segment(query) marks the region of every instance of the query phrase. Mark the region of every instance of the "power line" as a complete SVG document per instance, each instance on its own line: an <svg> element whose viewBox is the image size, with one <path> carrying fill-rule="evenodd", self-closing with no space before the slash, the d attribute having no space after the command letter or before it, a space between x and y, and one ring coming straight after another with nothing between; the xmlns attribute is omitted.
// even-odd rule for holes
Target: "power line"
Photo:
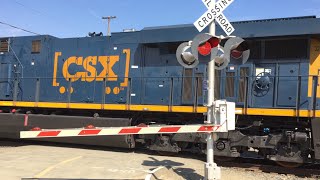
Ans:
<svg viewBox="0 0 320 180"><path fill-rule="evenodd" d="M30 31L22 28L17 27L13 25L3 22L0 21L0 24L6 25L10 27L24 31L29 33L37 35L41 35L41 34Z"/></svg>
<svg viewBox="0 0 320 180"><path fill-rule="evenodd" d="M33 8L27 6L23 4L22 3L15 0L14 2L19 5L34 12L38 14L44 14L42 12Z"/></svg>

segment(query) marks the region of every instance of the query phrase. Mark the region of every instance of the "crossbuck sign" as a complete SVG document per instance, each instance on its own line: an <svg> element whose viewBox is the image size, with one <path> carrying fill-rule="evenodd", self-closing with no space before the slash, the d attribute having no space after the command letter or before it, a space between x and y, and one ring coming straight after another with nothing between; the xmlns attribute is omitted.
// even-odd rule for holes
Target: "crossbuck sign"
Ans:
<svg viewBox="0 0 320 180"><path fill-rule="evenodd" d="M221 27L228 36L233 33L235 29L234 28L222 12L235 0L220 0L216 2L215 1L217 0L202 0L202 1L208 9L195 23L194 21L194 25L198 30L200 32L209 25L212 21L216 20L216 21Z"/></svg>

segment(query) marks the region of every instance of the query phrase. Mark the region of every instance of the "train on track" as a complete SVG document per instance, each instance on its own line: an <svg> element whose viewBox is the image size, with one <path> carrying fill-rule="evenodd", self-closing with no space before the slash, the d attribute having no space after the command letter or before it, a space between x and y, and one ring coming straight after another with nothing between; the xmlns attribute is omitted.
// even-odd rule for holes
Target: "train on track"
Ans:
<svg viewBox="0 0 320 180"><path fill-rule="evenodd" d="M20 37L0 37L0 138L19 138L20 130L74 128L85 127L112 127L156 124L160 125L181 124L202 124L207 112L206 102L207 91L206 86L207 62L201 62L195 69L186 69L179 65L176 56L176 50L181 43L192 40L198 33L194 25L179 25L173 26L145 28L140 31L112 33L110 37L92 33L87 37L63 39L47 35ZM320 70L320 19L313 16L236 22L232 23L236 30L234 34L245 39L249 45L251 53L248 63L241 65L230 64L226 69L215 72L215 98L236 102L236 130L228 133L219 133L215 145L215 155L219 157L236 157L263 158L275 161L284 166L293 166L305 163L316 163L320 161L320 111L319 104L320 92L318 79ZM46 139L41 140L94 145L134 148L138 146L161 152L174 152L187 151L197 153L204 153L206 146L205 135L195 134L140 135ZM217 34L222 34L222 30L218 28Z"/></svg>

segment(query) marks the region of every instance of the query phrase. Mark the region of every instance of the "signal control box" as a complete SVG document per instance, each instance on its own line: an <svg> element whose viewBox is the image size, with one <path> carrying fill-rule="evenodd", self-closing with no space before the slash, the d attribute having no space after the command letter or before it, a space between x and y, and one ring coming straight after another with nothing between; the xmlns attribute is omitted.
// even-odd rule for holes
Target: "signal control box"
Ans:
<svg viewBox="0 0 320 180"><path fill-rule="evenodd" d="M228 102L225 100L216 100L215 103L215 113L216 125L220 125L221 126L219 131L222 132L227 132L231 130L235 130L235 103L233 102Z"/></svg>

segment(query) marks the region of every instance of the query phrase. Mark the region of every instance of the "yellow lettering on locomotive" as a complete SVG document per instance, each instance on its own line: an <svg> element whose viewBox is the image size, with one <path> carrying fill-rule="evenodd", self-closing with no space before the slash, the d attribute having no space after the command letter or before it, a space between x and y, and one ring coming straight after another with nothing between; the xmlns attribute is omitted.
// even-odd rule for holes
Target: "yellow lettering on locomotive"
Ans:
<svg viewBox="0 0 320 180"><path fill-rule="evenodd" d="M84 57L72 56L66 59L62 65L62 70L61 68L63 78L68 82L77 82L75 81L87 82L89 83L94 81L98 81L100 82L105 80L108 81L118 81L118 75L113 71L113 67L119 62L121 56L117 55L110 56L90 56ZM126 56L125 61L126 61L125 66L124 78L123 82L119 82L119 85L112 89L114 94L119 94L119 91L124 90L123 87L127 87L128 76L130 63L130 49L124 49L123 52ZM63 54L60 52L55 52L54 60L53 79L52 86L57 87L61 84L57 81L57 77L59 77L58 72L58 58ZM65 87L61 86L59 92L62 94L66 92L66 91L62 89L66 89ZM111 91L110 87L106 87L109 91L106 90L106 94L110 93ZM96 66L101 66L103 70L98 70ZM118 91L115 90L119 89Z"/></svg>
<svg viewBox="0 0 320 180"><path fill-rule="evenodd" d="M96 70L95 66L97 65L97 56L89 56L84 60L83 65L84 69L87 71L85 75L85 79L81 81L91 82L95 80L96 74Z"/></svg>
<svg viewBox="0 0 320 180"><path fill-rule="evenodd" d="M64 62L62 70L63 77L68 81L74 82L85 76L85 72L77 72L74 74L70 74L69 71L69 67L73 64L78 65L78 66L82 65L83 59L84 58L80 57L73 56L71 57L70 57Z"/></svg>
<svg viewBox="0 0 320 180"><path fill-rule="evenodd" d="M117 81L118 79L118 75L113 71L113 67L119 60L119 56L90 56L86 57L83 61L83 57L77 57L73 56L71 57L70 57L64 62L62 70L63 77L68 81L74 82L79 80L80 79L85 82L93 82L94 80L99 81L103 81L104 78L107 78L108 81ZM79 71L74 74L69 73L70 66L74 66L73 65L79 66L78 68L82 66L84 70L85 71ZM97 62L98 58L98 62L102 65L103 69L99 74L96 69Z"/></svg>
<svg viewBox="0 0 320 180"><path fill-rule="evenodd" d="M108 81L115 81L119 80L116 78L118 77L114 72L112 68L115 64L115 63L119 61L119 56L99 56L98 61L99 59L99 61L103 67L103 71L97 76L96 81L103 81L103 78L106 77Z"/></svg>

